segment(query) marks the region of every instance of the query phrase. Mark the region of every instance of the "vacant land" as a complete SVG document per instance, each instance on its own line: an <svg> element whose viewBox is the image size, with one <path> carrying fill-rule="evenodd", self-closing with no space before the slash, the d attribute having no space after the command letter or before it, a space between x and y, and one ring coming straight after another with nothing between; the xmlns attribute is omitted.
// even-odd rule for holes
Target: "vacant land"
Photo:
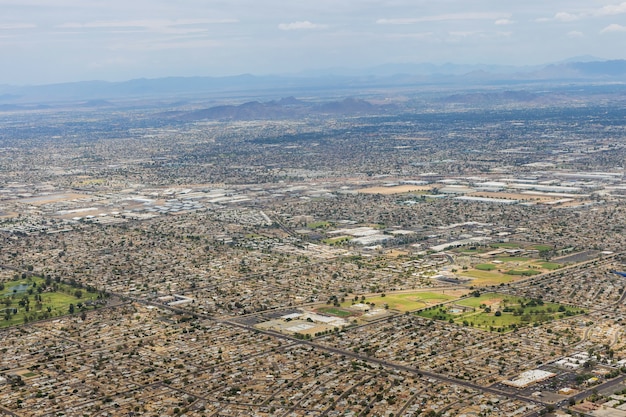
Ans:
<svg viewBox="0 0 626 417"><path fill-rule="evenodd" d="M472 278L472 285L477 286L483 286L498 285L502 283L508 283L516 279L514 276L505 274L499 271L481 270L473 270L463 271L462 276Z"/></svg>
<svg viewBox="0 0 626 417"><path fill-rule="evenodd" d="M381 194L386 195L406 193L414 192L418 192L431 191L433 187L431 186L400 185L399 186L381 187L374 187L366 188L358 190L359 193L368 194Z"/></svg>
<svg viewBox="0 0 626 417"><path fill-rule="evenodd" d="M538 200L544 202L557 200L554 197L538 195L530 194L517 193L503 192L477 192L469 194L474 197L480 197L501 199L518 200Z"/></svg>

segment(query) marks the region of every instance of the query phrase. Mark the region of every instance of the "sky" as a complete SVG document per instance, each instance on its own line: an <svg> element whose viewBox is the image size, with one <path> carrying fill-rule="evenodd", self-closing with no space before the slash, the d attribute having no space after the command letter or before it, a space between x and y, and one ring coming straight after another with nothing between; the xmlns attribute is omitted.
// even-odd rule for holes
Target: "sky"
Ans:
<svg viewBox="0 0 626 417"><path fill-rule="evenodd" d="M0 84L24 85L93 80L119 81L137 78L153 78L171 76L219 76L243 74L295 74L316 69L372 67L390 63L435 63L533 65L556 62L575 56L590 55L606 59L626 59L626 1L594 0L218 0L0 0Z"/></svg>

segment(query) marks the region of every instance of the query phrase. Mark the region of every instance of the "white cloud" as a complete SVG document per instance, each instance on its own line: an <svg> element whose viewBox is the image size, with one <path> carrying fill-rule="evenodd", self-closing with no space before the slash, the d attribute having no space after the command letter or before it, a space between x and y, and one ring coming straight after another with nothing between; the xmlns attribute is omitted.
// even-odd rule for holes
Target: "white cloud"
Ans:
<svg viewBox="0 0 626 417"><path fill-rule="evenodd" d="M599 16L605 16L622 14L626 13L626 2L621 2L623 3L613 5L609 5L605 6L598 10L595 14Z"/></svg>
<svg viewBox="0 0 626 417"><path fill-rule="evenodd" d="M431 32L421 32L419 33L394 33L387 35L387 38L394 39L411 39L422 40L433 39L435 33Z"/></svg>
<svg viewBox="0 0 626 417"><path fill-rule="evenodd" d="M617 24L611 24L606 27L599 32L602 33L609 33L622 32L626 32L626 26L624 26Z"/></svg>
<svg viewBox="0 0 626 417"><path fill-rule="evenodd" d="M290 23L282 23L278 25L278 29L286 31L295 30L305 30L318 29L322 29L327 27L326 25L316 24L309 21L297 21Z"/></svg>
<svg viewBox="0 0 626 417"><path fill-rule="evenodd" d="M171 39L166 39L141 41L120 43L109 46L108 50L117 51L122 51L126 50L135 51L155 51L175 49L204 49L217 47L223 44L219 42L211 39L199 39L177 38L173 38Z"/></svg>
<svg viewBox="0 0 626 417"><path fill-rule="evenodd" d="M582 17L579 15L566 12L558 12L560 13L556 13L554 19L558 21L565 22L570 22L578 20Z"/></svg>
<svg viewBox="0 0 626 417"><path fill-rule="evenodd" d="M470 13L465 13L445 14L415 18L401 18L379 19L375 22L378 24L403 25L425 22L449 21L468 20L501 20L510 18L510 14L489 12L472 12Z"/></svg>
<svg viewBox="0 0 626 417"><path fill-rule="evenodd" d="M497 25L510 25L514 23L512 20L508 19L499 19L494 22L496 26Z"/></svg>
<svg viewBox="0 0 626 417"><path fill-rule="evenodd" d="M239 21L235 19L182 19L172 20L157 19L153 20L127 20L105 21L96 21L84 23L66 23L56 26L59 28L65 29L96 28L141 28L151 30L168 27L196 25L217 24L237 23Z"/></svg>
<svg viewBox="0 0 626 417"><path fill-rule="evenodd" d="M567 33L567 36L571 38L582 38L584 37L584 33L579 31L571 31Z"/></svg>
<svg viewBox="0 0 626 417"><path fill-rule="evenodd" d="M538 22L548 22L552 21L565 22L571 22L579 20L582 16L581 14L574 14L567 12L558 12L551 18L540 18L535 20Z"/></svg>
<svg viewBox="0 0 626 417"><path fill-rule="evenodd" d="M484 32L476 31L452 31L454 32L449 32L449 35L454 38L466 38L472 36L478 35L483 33Z"/></svg>
<svg viewBox="0 0 626 417"><path fill-rule="evenodd" d="M0 30L12 30L27 29L36 28L37 26L38 25L27 23L8 23L6 24L0 24Z"/></svg>

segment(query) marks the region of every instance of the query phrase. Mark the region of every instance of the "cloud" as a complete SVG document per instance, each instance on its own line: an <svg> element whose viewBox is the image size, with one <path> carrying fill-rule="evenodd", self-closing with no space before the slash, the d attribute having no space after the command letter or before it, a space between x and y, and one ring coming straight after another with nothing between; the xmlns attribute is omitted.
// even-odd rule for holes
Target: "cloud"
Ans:
<svg viewBox="0 0 626 417"><path fill-rule="evenodd" d="M599 32L603 34L606 33L626 32L626 26L624 26L617 24L611 24L606 27Z"/></svg>
<svg viewBox="0 0 626 417"><path fill-rule="evenodd" d="M626 13L626 2L622 2L622 3L614 5L609 5L605 6L598 10L595 14L599 16L605 16L622 14Z"/></svg>
<svg viewBox="0 0 626 417"><path fill-rule="evenodd" d="M172 39L150 40L134 42L125 42L112 45L107 49L114 51L121 51L125 50L136 51L155 51L177 49L204 49L217 47L223 44L219 42L211 39L196 39L174 38Z"/></svg>
<svg viewBox="0 0 626 417"><path fill-rule="evenodd" d="M482 33L484 32L476 31L452 31L454 32L449 32L449 35L453 37L457 37L464 38L477 35Z"/></svg>
<svg viewBox="0 0 626 417"><path fill-rule="evenodd" d="M579 13L561 12L556 13L553 17L547 18L539 18L534 21L539 22L571 22L586 18L610 16L622 14L626 14L626 1L621 3L608 5L596 10L591 9L583 10Z"/></svg>
<svg viewBox="0 0 626 417"><path fill-rule="evenodd" d="M387 38L394 39L407 39L424 40L428 40L433 39L435 33L431 32L420 32L418 33L393 33L386 36Z"/></svg>
<svg viewBox="0 0 626 417"><path fill-rule="evenodd" d="M584 33L579 31L571 31L567 33L567 36L571 38L582 38L584 37Z"/></svg>
<svg viewBox="0 0 626 417"><path fill-rule="evenodd" d="M327 25L316 24L309 21L297 21L290 23L282 23L278 25L278 29L286 31L295 30L305 30L318 29L322 29L327 27Z"/></svg>
<svg viewBox="0 0 626 417"><path fill-rule="evenodd" d="M573 14L566 12L560 12L555 14L554 19L554 20L564 22L570 22L575 21L580 19L582 17L579 15Z"/></svg>
<svg viewBox="0 0 626 417"><path fill-rule="evenodd" d="M27 23L9 23L7 24L0 24L0 30L10 30L29 29L36 28L37 26L38 25Z"/></svg>
<svg viewBox="0 0 626 417"><path fill-rule="evenodd" d="M376 21L377 24L396 25L405 25L426 22L448 21L471 20L500 20L509 18L510 14L487 12L473 12L469 13L465 13L445 14L421 17L417 18L402 18L380 19Z"/></svg>
<svg viewBox="0 0 626 417"><path fill-rule="evenodd" d="M536 22L548 22L552 21L565 22L571 22L579 20L582 16L581 14L574 14L567 12L558 12L551 18L542 18L536 19Z"/></svg>
<svg viewBox="0 0 626 417"><path fill-rule="evenodd" d="M499 19L494 22L496 26L497 25L510 25L514 23L512 20L508 19Z"/></svg>
<svg viewBox="0 0 626 417"><path fill-rule="evenodd" d="M237 19L182 19L172 20L156 19L154 20L125 20L103 21L96 21L84 23L65 23L57 26L57 28L66 29L73 29L124 28L140 28L148 30L162 29L168 27L197 25L216 24L238 23Z"/></svg>

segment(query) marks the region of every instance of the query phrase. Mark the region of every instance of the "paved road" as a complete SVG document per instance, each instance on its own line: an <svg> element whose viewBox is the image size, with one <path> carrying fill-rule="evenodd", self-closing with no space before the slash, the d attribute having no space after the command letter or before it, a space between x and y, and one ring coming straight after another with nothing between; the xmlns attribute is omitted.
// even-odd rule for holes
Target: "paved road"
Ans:
<svg viewBox="0 0 626 417"><path fill-rule="evenodd" d="M0 412L2 415L6 415L15 417L19 417L20 416L2 407L0 407Z"/></svg>

